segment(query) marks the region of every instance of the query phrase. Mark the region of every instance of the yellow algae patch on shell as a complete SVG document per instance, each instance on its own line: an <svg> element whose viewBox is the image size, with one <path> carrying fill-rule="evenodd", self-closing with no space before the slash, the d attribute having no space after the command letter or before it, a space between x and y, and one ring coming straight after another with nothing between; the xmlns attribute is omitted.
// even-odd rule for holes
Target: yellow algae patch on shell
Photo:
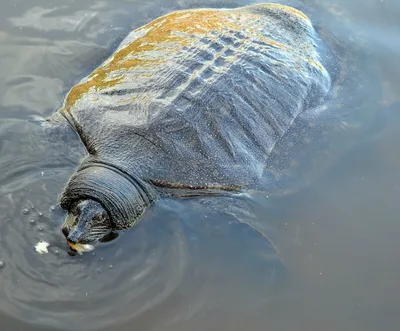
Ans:
<svg viewBox="0 0 400 331"><path fill-rule="evenodd" d="M161 17L132 32L135 37L129 42L121 47L105 62L84 80L72 88L66 98L64 107L67 112L85 93L93 93L119 84L123 79L124 72L138 68L160 66L167 62L171 54L178 52L185 46L194 45L200 38L213 32L221 33L227 30L240 31L251 29L255 21L261 15L247 11L236 10L199 9L195 10L187 10L174 12ZM112 73L121 73L120 77L109 79Z"/></svg>
<svg viewBox="0 0 400 331"><path fill-rule="evenodd" d="M312 60L313 59L306 59L306 61L316 68L320 70L321 71L326 71L326 70L320 62Z"/></svg>
<svg viewBox="0 0 400 331"><path fill-rule="evenodd" d="M76 101L85 93L89 92L91 88L97 89L100 88L112 87L121 81L122 77L107 81L106 80L96 79L90 79L86 82L85 83L81 83L72 88L72 89L69 93L66 99L66 109L69 109L71 105L75 104Z"/></svg>
<svg viewBox="0 0 400 331"><path fill-rule="evenodd" d="M183 57L190 54L179 53L186 47L197 46L201 37L213 38L217 40L219 35L235 32L243 33L247 42L254 39L262 41L276 48L287 48L287 46L266 36L263 32L266 22L265 13L253 9L264 8L273 12L284 11L302 19L301 21L309 25L311 24L307 16L297 9L288 6L276 4L259 4L251 6L231 9L198 9L177 11L158 18L147 24L133 31L119 47L114 54L91 74L71 89L66 98L63 110L69 112L72 106L86 94L96 95L99 91L136 80L128 77L128 73L135 71L136 76L143 79L166 68L168 64L174 68L178 53Z"/></svg>

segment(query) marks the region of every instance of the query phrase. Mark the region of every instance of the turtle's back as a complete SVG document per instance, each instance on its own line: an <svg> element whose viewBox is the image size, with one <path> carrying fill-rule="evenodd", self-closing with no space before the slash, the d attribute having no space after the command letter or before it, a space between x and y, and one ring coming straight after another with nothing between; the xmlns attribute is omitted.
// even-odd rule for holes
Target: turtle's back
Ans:
<svg viewBox="0 0 400 331"><path fill-rule="evenodd" d="M277 140L283 135L300 112L321 102L330 88L330 76L321 64L318 52L318 37L307 17L293 8L272 4L229 9L207 9L180 11L163 16L132 32L109 59L70 91L61 112L71 120L91 154L106 158L138 172L144 177L165 182L176 182L194 185L203 185L210 182L224 184L243 183L260 175L266 159Z"/></svg>

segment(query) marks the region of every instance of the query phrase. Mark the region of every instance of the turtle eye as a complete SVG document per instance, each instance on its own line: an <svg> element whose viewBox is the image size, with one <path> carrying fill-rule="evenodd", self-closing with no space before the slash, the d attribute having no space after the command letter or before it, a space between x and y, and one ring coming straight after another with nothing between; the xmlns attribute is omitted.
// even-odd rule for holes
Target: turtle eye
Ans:
<svg viewBox="0 0 400 331"><path fill-rule="evenodd" d="M81 214L81 209L79 205L79 202L77 202L73 204L72 205L70 209L70 211L73 215L78 216Z"/></svg>
<svg viewBox="0 0 400 331"><path fill-rule="evenodd" d="M99 214L94 216L92 219L92 226L99 225L101 225L104 221L105 217L105 213L103 212Z"/></svg>
<svg viewBox="0 0 400 331"><path fill-rule="evenodd" d="M97 224L102 223L103 223L105 219L106 221L108 214L107 216L107 212L103 210L104 211L102 211L93 217L92 221Z"/></svg>

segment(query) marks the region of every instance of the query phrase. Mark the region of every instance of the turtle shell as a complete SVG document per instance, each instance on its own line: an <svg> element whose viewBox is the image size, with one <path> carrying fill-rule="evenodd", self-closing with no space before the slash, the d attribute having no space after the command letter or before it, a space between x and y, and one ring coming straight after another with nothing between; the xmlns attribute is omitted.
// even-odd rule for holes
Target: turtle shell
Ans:
<svg viewBox="0 0 400 331"><path fill-rule="evenodd" d="M274 4L261 4L232 9L199 9L174 12L159 18L131 32L109 59L71 89L58 113L65 117L79 135L89 154L72 177L62 196L65 207L74 198L102 189L101 200L111 192L113 202L120 195L127 195L119 204L133 201L142 207L137 211L115 216L124 219L137 218L162 188L204 190L210 193L214 190L256 186L263 172L267 159L276 143L287 131L300 113L321 104L331 88L331 77L324 65L325 48L307 16L291 7ZM117 175L123 173L129 182L111 185L105 173L114 167ZM85 181L97 182L91 177L102 176L101 184L91 184L89 193ZM134 184L135 190L128 192L130 183ZM122 194L117 193L122 186Z"/></svg>

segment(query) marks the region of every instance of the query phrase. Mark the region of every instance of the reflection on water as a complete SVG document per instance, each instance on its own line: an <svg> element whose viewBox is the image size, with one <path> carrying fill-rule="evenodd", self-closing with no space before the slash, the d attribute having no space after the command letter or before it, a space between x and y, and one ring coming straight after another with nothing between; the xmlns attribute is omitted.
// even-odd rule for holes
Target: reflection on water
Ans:
<svg viewBox="0 0 400 331"><path fill-rule="evenodd" d="M267 194L256 192L240 197L230 215L220 209L220 201L214 199L164 200L149 210L136 228L122 234L118 240L98 246L94 252L75 258L68 257L59 227L64 216L56 205L56 197L85 152L78 141L45 140L32 118L48 116L60 106L68 89L109 55L130 29L175 9L203 6L233 7L248 4L244 1L74 1L3 1L0 16L0 65L2 76L0 83L0 271L0 320L3 330L115 330L129 330L133 327L146 330L266 330L314 329L335 330L397 330L400 322L398 315L400 267L397 262L400 228L398 220L400 189L400 160L398 156L400 75L397 60L400 52L399 35L400 5L395 1L334 1L310 0L285 2L305 11L320 31L343 47L352 47L358 58L346 67L346 72L357 72L327 108L316 117L311 114L304 115L278 146L271 160L270 170L282 178L281 187L273 186ZM50 243L49 254L39 255L32 248L42 238ZM279 258L273 254L268 242L254 229L263 230L279 250ZM234 205L227 197L222 205ZM245 225L237 220L247 220L253 227Z"/></svg>

